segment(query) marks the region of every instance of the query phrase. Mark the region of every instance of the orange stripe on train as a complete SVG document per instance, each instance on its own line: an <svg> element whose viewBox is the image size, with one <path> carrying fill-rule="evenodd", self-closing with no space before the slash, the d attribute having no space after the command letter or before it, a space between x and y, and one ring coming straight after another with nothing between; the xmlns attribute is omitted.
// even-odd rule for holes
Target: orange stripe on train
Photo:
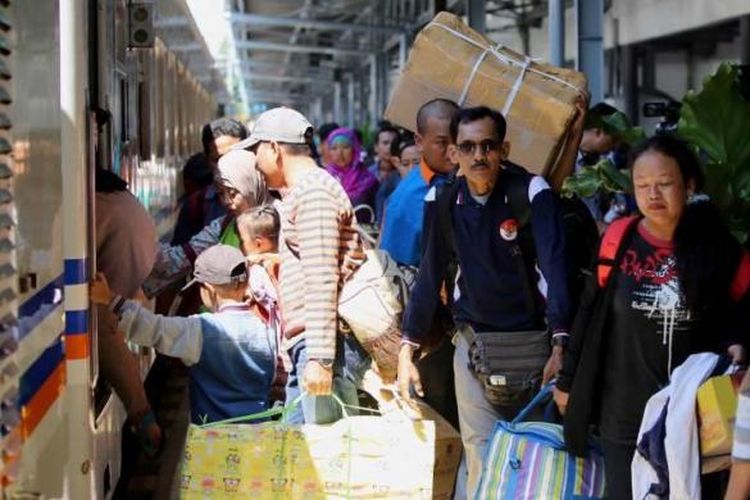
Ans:
<svg viewBox="0 0 750 500"><path fill-rule="evenodd" d="M55 369L45 381L41 387L26 405L22 407L22 435L24 439L28 439L52 405L63 391L66 379L65 364L64 360L61 361Z"/></svg>
<svg viewBox="0 0 750 500"><path fill-rule="evenodd" d="M89 338L87 334L69 334L65 336L65 344L66 360L76 360L89 358L90 352Z"/></svg>

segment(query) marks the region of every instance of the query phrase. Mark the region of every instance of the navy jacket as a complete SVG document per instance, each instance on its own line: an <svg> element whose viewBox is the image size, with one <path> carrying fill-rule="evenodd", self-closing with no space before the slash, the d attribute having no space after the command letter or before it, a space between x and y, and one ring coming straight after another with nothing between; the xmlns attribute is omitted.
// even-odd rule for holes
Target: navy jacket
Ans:
<svg viewBox="0 0 750 500"><path fill-rule="evenodd" d="M529 279L521 275L516 259L510 254L516 243L517 233L513 227L515 217L506 199L502 174L484 206L471 197L465 178L457 177L458 195L451 211L459 270L452 311L456 323L467 323L478 331L518 331L544 328L546 324L553 331L568 332L573 313L568 286L565 237L558 199L544 179L525 172L531 209L530 223L536 250L535 288L537 304L535 312L530 310L522 280ZM452 257L451 249L445 246L437 210L436 191L433 187L425 199L424 250L419 271L403 321L404 340L420 344L429 328L439 304L439 293Z"/></svg>

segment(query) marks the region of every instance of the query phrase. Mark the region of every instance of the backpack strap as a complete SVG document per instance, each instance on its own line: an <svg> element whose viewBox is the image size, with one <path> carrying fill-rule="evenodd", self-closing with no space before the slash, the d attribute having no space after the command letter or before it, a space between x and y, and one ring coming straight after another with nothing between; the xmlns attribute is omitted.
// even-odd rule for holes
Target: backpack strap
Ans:
<svg viewBox="0 0 750 500"><path fill-rule="evenodd" d="M518 224L519 232L528 226L531 218L531 203L529 199L529 189L527 180L524 175L519 175L523 170L519 171L520 167L508 162L505 166L502 176L502 183L509 204Z"/></svg>
<svg viewBox="0 0 750 500"><path fill-rule="evenodd" d="M502 185L509 205L518 225L518 235L517 244L513 252L513 256L516 263L517 270L522 279L522 285L529 313L536 317L538 312L537 301L534 284L529 269L536 257L536 250L530 222L531 218L531 203L529 199L529 187L527 171L521 167L510 162L505 162L502 174Z"/></svg>
<svg viewBox="0 0 750 500"><path fill-rule="evenodd" d="M750 289L750 253L746 250L743 249L739 265L730 287L730 297L733 302L737 302L743 298Z"/></svg>
<svg viewBox="0 0 750 500"><path fill-rule="evenodd" d="M604 288L608 281L616 264L615 260L624 236L640 217L637 216L619 218L611 223L605 232L600 245L598 257L597 270L598 283L600 288Z"/></svg>

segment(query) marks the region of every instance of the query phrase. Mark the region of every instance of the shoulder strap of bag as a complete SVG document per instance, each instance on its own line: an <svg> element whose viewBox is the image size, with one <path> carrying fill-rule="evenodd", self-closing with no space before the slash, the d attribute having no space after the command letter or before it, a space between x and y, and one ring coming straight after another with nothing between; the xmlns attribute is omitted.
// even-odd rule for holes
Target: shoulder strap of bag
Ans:
<svg viewBox="0 0 750 500"><path fill-rule="evenodd" d="M638 219L637 215L618 219L611 223L605 232L600 245L598 257L597 270L598 283L600 288L605 288L614 267L617 254L625 235Z"/></svg>
<svg viewBox="0 0 750 500"><path fill-rule="evenodd" d="M733 302L737 302L743 298L750 288L750 254L747 250L743 250L739 265L736 272L730 288L730 296Z"/></svg>

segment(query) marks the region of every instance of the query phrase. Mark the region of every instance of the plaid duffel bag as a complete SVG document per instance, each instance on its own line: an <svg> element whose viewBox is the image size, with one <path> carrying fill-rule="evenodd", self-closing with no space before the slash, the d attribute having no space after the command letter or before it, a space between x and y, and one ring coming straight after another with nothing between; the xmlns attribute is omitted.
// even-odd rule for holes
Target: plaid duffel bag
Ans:
<svg viewBox="0 0 750 500"><path fill-rule="evenodd" d="M566 451L561 425L543 422L523 422L527 415L538 405L550 395L553 385L548 383L512 422L499 421L496 425L487 450L480 483L476 493L475 499L492 499L515 500L602 499L605 494L604 460L600 450L592 445L586 458L575 457Z"/></svg>

